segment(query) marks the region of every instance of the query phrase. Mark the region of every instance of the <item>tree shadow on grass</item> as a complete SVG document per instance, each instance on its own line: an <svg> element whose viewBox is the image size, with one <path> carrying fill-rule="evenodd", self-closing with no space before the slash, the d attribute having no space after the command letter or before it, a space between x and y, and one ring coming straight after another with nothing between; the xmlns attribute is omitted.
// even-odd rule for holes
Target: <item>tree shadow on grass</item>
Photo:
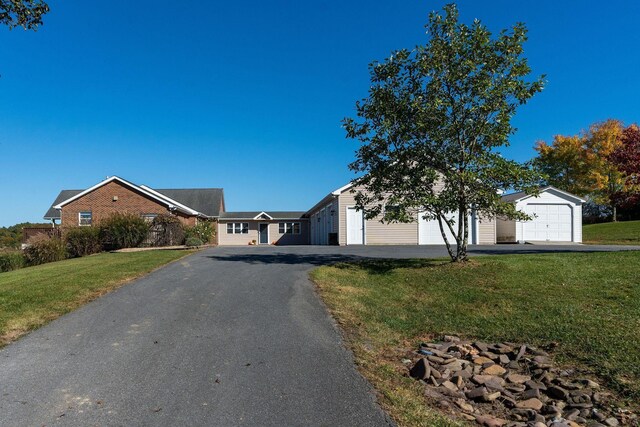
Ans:
<svg viewBox="0 0 640 427"><path fill-rule="evenodd" d="M433 267L448 263L448 261L429 259L401 259L369 258L361 256L352 255L326 254L302 254L276 253L274 254L255 254L211 255L206 257L210 259L223 262L241 262L254 265L265 264L305 265L316 266L333 266L340 269L363 269L372 274L386 274L396 269L405 268L417 268Z"/></svg>

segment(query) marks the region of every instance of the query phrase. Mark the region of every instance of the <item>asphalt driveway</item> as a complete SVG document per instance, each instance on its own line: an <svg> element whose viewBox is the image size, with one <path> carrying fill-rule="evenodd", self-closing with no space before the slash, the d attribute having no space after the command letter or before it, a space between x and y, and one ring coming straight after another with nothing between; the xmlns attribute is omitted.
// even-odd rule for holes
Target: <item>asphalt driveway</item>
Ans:
<svg viewBox="0 0 640 427"><path fill-rule="evenodd" d="M447 255L443 247L222 247L202 251L157 271L47 325L0 351L0 426L69 425L111 425L303 426L382 426L392 424L376 404L373 391L355 369L350 353L344 349L338 332L308 280L308 271L314 266L340 260L368 257L434 257ZM618 250L614 247L513 245L473 247L471 253L484 254L524 252Z"/></svg>

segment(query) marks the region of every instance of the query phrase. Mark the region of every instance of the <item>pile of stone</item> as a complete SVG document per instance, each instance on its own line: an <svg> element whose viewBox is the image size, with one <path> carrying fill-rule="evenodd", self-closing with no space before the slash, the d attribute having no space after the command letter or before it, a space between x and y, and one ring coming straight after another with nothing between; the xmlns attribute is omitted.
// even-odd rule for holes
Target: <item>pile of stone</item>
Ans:
<svg viewBox="0 0 640 427"><path fill-rule="evenodd" d="M613 427L627 423L628 419L612 413L607 404L611 394L602 391L598 383L586 378L579 378L574 371L558 369L554 366L548 353L535 347L505 342L494 344L479 342L463 341L456 337L445 336L444 342L420 344L417 361L405 358L404 363L410 367L409 375L426 384L426 394L442 406L452 409L466 419L488 427L525 427L566 426Z"/></svg>

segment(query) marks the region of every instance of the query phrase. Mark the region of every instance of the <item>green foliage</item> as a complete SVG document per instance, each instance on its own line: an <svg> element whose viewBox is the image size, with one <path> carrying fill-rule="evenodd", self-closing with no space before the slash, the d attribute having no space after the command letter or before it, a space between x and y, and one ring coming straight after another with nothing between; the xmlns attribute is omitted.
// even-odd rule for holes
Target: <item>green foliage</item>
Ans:
<svg viewBox="0 0 640 427"><path fill-rule="evenodd" d="M24 257L21 251L0 251L0 272L6 272L19 269L24 267L25 262Z"/></svg>
<svg viewBox="0 0 640 427"><path fill-rule="evenodd" d="M51 227L51 224L32 223L26 222L24 223L20 223L12 226L6 227L0 227L0 248L8 248L19 249L21 245L22 241L22 229L25 227L34 227L36 226Z"/></svg>
<svg viewBox="0 0 640 427"><path fill-rule="evenodd" d="M39 0L0 0L0 23L9 27L10 29L19 26L23 27L26 30L37 29L38 26L42 24L42 16L50 11L46 2Z"/></svg>
<svg viewBox="0 0 640 427"><path fill-rule="evenodd" d="M150 229L148 242L150 246L157 246L157 247L178 245L182 244L185 238L185 232L183 224L177 216L160 214L152 222Z"/></svg>
<svg viewBox="0 0 640 427"><path fill-rule="evenodd" d="M198 247L203 245L203 241L200 239L196 237L188 237L185 242L185 245L189 247Z"/></svg>
<svg viewBox="0 0 640 427"><path fill-rule="evenodd" d="M102 250L102 244L100 238L100 229L96 227L74 227L65 229L64 239L69 258L86 256L103 251Z"/></svg>
<svg viewBox="0 0 640 427"><path fill-rule="evenodd" d="M100 231L100 239L105 250L114 250L124 248L128 248L139 247L145 239L149 231L149 224L142 218L136 214L126 213L115 213L101 221L99 225Z"/></svg>
<svg viewBox="0 0 640 427"><path fill-rule="evenodd" d="M375 62L370 65L371 83L368 97L356 104L358 119L346 118L343 123L348 137L359 141L361 145L350 168L360 175L353 183L367 190L356 192L356 203L370 219L382 215L382 222L408 222L417 220L418 212L426 211L425 218L439 220L451 258L456 261L465 260L468 231L467 217L471 208L488 217L498 215L513 219L527 219L526 215L510 204L502 202L497 190L510 188L535 194L540 177L530 165L505 159L495 149L508 144L508 138L515 130L510 123L517 109L543 88L544 77L529 80L530 69L522 53L527 31L523 24L515 24L510 32L505 30L495 37L476 19L470 27L458 22L458 11L454 3L444 7L444 16L436 12L431 13L427 26L429 37L427 44L412 50L397 50L385 62ZM451 248L443 231L448 228L456 238L456 251ZM459 212L456 222L446 218L452 212ZM387 214L384 209L386 205L398 206Z"/></svg>
<svg viewBox="0 0 640 427"><path fill-rule="evenodd" d="M200 220L196 226L190 227L186 229L186 237L188 238L193 237L198 239L205 243L209 243L214 235L214 227L212 221L206 221Z"/></svg>
<svg viewBox="0 0 640 427"><path fill-rule="evenodd" d="M23 251L25 261L26 265L32 266L64 260L66 257L66 250L64 242L60 239L56 237L51 237L41 234L35 236L28 241L27 246Z"/></svg>

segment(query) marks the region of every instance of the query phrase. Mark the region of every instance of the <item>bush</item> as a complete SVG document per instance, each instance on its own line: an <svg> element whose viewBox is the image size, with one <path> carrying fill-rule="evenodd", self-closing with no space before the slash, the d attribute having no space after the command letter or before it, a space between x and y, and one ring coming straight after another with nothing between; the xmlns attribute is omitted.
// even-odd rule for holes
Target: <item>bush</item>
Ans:
<svg viewBox="0 0 640 427"><path fill-rule="evenodd" d="M65 230L64 239L69 257L81 257L100 252L102 250L102 246L100 238L100 232L99 228L93 227L73 227Z"/></svg>
<svg viewBox="0 0 640 427"><path fill-rule="evenodd" d="M189 237L188 239L187 237L185 244L190 247L198 247L203 245L203 241L196 237Z"/></svg>
<svg viewBox="0 0 640 427"><path fill-rule="evenodd" d="M149 231L149 225L144 219L137 215L128 213L115 213L100 222L100 239L105 250L111 250L124 248L139 247L146 238Z"/></svg>
<svg viewBox="0 0 640 427"><path fill-rule="evenodd" d="M6 272L19 269L24 267L25 261L22 252L18 251L8 251L4 252L0 251L0 272Z"/></svg>
<svg viewBox="0 0 640 427"><path fill-rule="evenodd" d="M27 243L28 246L23 250L25 264L31 266L52 262L60 261L66 258L65 244L60 238L52 237L42 234L38 234L30 239Z"/></svg>
<svg viewBox="0 0 640 427"><path fill-rule="evenodd" d="M196 238L202 241L202 242L209 243L214 233L214 229L212 221L205 221L201 220L196 226L190 227L186 229L186 238Z"/></svg>
<svg viewBox="0 0 640 427"><path fill-rule="evenodd" d="M185 232L183 224L176 216L168 215L158 215L151 224L148 241L149 246L170 246L179 245L183 243L185 239Z"/></svg>

